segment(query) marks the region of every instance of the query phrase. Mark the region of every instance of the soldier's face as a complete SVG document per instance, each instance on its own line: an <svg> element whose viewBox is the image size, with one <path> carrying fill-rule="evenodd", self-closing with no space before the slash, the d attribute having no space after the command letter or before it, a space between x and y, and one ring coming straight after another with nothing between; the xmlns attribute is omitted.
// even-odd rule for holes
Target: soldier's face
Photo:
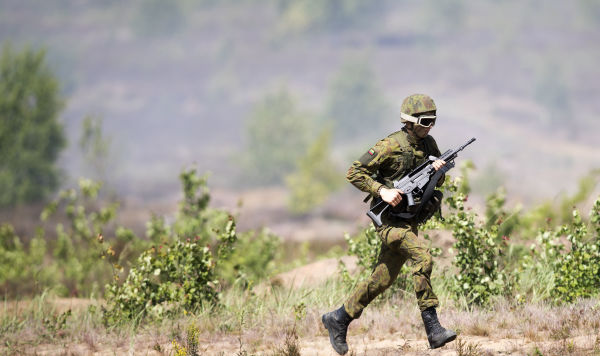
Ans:
<svg viewBox="0 0 600 356"><path fill-rule="evenodd" d="M417 124L413 124L413 131L416 136L420 138L423 138L427 136L432 128L433 128L433 125L432 125L428 127L424 127ZM436 115L436 111L430 111L432 112L428 112L419 114L419 116L424 115Z"/></svg>
<svg viewBox="0 0 600 356"><path fill-rule="evenodd" d="M414 133L417 137L422 138L426 137L433 126L429 127L425 127L418 125L414 125L413 128Z"/></svg>

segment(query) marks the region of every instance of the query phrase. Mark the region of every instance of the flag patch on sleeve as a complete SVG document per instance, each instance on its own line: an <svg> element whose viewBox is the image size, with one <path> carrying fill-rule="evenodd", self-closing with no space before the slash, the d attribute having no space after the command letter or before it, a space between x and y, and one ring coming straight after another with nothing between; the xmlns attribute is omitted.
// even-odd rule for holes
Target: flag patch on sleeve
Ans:
<svg viewBox="0 0 600 356"><path fill-rule="evenodd" d="M371 161L375 159L378 153L374 148L372 148L363 154L359 160L359 161L361 164L366 165L370 163Z"/></svg>

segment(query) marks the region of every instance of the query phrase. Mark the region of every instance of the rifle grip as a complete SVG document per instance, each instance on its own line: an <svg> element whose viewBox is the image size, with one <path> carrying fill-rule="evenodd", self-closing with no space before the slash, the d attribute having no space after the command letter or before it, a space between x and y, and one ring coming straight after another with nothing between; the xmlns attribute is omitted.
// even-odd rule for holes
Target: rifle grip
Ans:
<svg viewBox="0 0 600 356"><path fill-rule="evenodd" d="M414 199L412 193L407 193L406 196L408 200L408 206L411 207L415 205Z"/></svg>

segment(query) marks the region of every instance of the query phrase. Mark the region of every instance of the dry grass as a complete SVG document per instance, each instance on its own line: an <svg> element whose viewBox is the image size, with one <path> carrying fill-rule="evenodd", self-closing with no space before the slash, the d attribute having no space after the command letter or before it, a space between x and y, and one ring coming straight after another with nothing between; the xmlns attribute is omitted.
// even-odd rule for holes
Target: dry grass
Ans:
<svg viewBox="0 0 600 356"><path fill-rule="evenodd" d="M346 294L343 288L332 281L317 288L292 290L274 288L259 294L231 291L222 296L225 308L200 310L193 314L178 318L144 323L137 329L131 326L107 328L102 325L100 312L89 310L85 303L73 304L72 313L62 324L61 315L50 298L32 301L16 313L0 313L0 354L54 354L63 352L78 353L127 353L133 350L146 354L174 355L173 340L189 349L193 348L203 355L233 354L254 355L296 355L329 354L330 348L326 330L321 326L321 314L340 305ZM514 305L506 301L499 301L489 309L464 310L448 301L438 310L441 324L459 332L459 340L442 348L440 352L456 351L459 355L494 354L500 351L507 354L533 354L536 349L543 355L571 355L588 354L600 351L600 331L598 327L600 316L600 301L596 299L559 307L545 304ZM362 317L350 325L348 340L355 355L422 354L427 345L421 319L413 296L398 295L385 302L374 303L364 312ZM306 304L306 313L299 318L293 310L300 302ZM428 354L437 355L439 350L429 350ZM194 333L190 334L192 324L196 328Z"/></svg>

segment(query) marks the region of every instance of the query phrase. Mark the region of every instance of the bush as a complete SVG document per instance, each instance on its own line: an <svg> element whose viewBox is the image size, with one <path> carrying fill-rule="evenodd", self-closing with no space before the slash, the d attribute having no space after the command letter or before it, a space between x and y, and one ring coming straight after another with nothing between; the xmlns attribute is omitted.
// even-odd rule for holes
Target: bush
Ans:
<svg viewBox="0 0 600 356"><path fill-rule="evenodd" d="M265 230L258 232L250 231L238 236L235 229L235 220L225 212L209 208L210 195L206 186L206 177L198 176L193 168L183 172L180 176L185 194L173 225L167 225L161 217L153 216L147 227L147 235L156 245L140 255L122 284L120 271L116 270L113 282L106 287L107 308L104 313L106 323L112 324L123 320L141 318L146 316L155 317L196 309L204 303L218 304L221 288L240 282L246 289L262 278L266 277L274 267L272 261L278 256L279 238Z"/></svg>
<svg viewBox="0 0 600 356"><path fill-rule="evenodd" d="M189 310L199 307L203 302L216 303L218 299L218 282L215 271L216 264L219 260L219 256L227 252L235 240L235 224L231 219L218 240L222 243L218 249L218 255L214 256L209 247L200 243L200 237L190 240L177 240L170 244L154 247L140 255L136 263L129 273L125 282L121 285L115 282L108 286L106 295L107 305L104 315L105 321L110 324L117 323L123 319L131 319L148 315L158 317L183 310Z"/></svg>
<svg viewBox="0 0 600 356"><path fill-rule="evenodd" d="M112 271L111 264L98 262L102 259L106 259L119 267L125 263L120 253L130 239L126 234L119 234L116 239L107 242L104 236L116 215L118 203L112 203L104 207L99 207L96 201L101 187L101 183L85 179L79 179L79 190L71 189L62 191L57 198L42 211L41 218L45 222L60 209L67 219L68 225L58 221L55 227L56 239L53 245L51 265L57 270L60 283L52 287L56 288L59 295L80 296L94 294L102 294L103 285L110 280Z"/></svg>
<svg viewBox="0 0 600 356"><path fill-rule="evenodd" d="M47 245L41 230L30 242L28 246L24 246L22 239L17 236L12 226L8 224L2 224L0 228L0 292L4 297L12 298L39 293L52 286L58 283L56 270L56 266L48 266L45 260L47 249Z"/></svg>
<svg viewBox="0 0 600 356"><path fill-rule="evenodd" d="M542 254L549 256L554 277L551 295L554 301L561 303L574 301L578 298L591 297L597 295L600 288L600 198L595 203L591 211L589 224L585 224L577 210L573 210L573 223L564 225L553 231L544 231L538 236L543 250ZM569 249L560 237L565 237L570 245Z"/></svg>
<svg viewBox="0 0 600 356"><path fill-rule="evenodd" d="M220 262L217 272L219 278L224 286L229 286L237 284L244 288L248 289L255 285L261 280L271 275L276 269L275 261L281 256L281 245L280 238L272 233L267 229L263 229L259 231L250 231L238 234L238 238L233 249L228 257Z"/></svg>
<svg viewBox="0 0 600 356"><path fill-rule="evenodd" d="M432 218L425 226L429 228L433 227L451 230L456 241L453 246L453 250L456 251L453 264L457 271L452 277L452 289L456 298L465 297L468 304L486 305L492 296L510 293L512 286L507 272L502 269L502 249L501 238L498 233L500 222L490 210L495 208L488 207L488 215L492 218L488 224L477 221L477 215L467 210L464 204L467 200L468 184L467 178L453 179L447 176L443 187L445 197L444 202L447 209L447 218L442 221L437 217ZM498 203L493 201L500 198L493 198L487 203L497 207Z"/></svg>

